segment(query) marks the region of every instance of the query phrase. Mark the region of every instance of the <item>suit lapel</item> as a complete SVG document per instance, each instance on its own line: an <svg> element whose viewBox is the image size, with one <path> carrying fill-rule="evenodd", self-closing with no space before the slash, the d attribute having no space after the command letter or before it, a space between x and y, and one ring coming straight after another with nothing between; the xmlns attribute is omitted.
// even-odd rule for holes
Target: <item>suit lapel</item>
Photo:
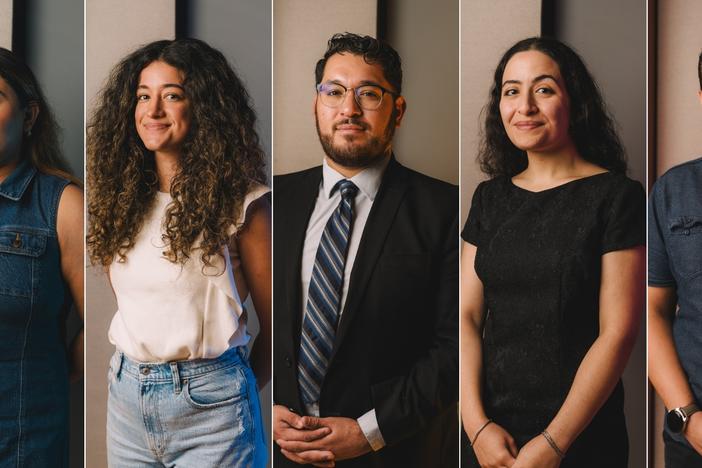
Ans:
<svg viewBox="0 0 702 468"><path fill-rule="evenodd" d="M350 279L349 290L340 322L338 327L331 359L333 360L349 328L358 307L364 296L369 281L383 248L388 233L394 221L397 210L401 202L407 187L406 169L397 162L393 156L388 164L381 185L366 222L354 263Z"/></svg>
<svg viewBox="0 0 702 468"><path fill-rule="evenodd" d="M282 255L286 260L277 264L285 269L283 276L285 280L284 286L285 308L289 313L282 316L276 315L276 320L282 319L289 322L284 324L289 331L295 351L299 348L302 315L301 302L301 261L306 232L310 217L315 205L321 179L322 172L320 167L306 173L298 188L299 196L290 196L280 203L283 213L276 213L276 223L280 223L280 229L284 230L286 243L276 249L275 255ZM297 352L293 358L295 367L297 364ZM282 285L275 285L276 289Z"/></svg>

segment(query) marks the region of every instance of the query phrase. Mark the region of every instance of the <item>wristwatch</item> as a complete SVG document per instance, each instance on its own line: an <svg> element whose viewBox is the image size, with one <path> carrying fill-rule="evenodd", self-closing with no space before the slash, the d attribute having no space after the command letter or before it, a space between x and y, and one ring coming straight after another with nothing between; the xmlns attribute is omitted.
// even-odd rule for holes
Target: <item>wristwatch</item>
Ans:
<svg viewBox="0 0 702 468"><path fill-rule="evenodd" d="M684 432L689 420L690 416L696 412L700 411L700 409L695 402L691 404L683 407L675 408L669 411L666 416L666 422L668 427L673 433L678 434Z"/></svg>

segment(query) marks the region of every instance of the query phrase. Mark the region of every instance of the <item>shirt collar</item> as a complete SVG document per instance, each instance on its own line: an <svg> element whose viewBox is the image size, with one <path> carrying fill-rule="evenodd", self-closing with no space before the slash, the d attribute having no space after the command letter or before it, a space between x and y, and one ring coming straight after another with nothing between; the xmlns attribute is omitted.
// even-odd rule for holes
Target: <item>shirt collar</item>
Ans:
<svg viewBox="0 0 702 468"><path fill-rule="evenodd" d="M0 185L0 195L14 201L20 200L36 172L36 168L27 160L22 160Z"/></svg>
<svg viewBox="0 0 702 468"><path fill-rule="evenodd" d="M373 201L379 189L382 179L382 177L390 159L390 155L386 155L382 160L377 163L365 168L348 180L352 181L367 198ZM324 193L327 198L331 198L331 191L338 181L347 178L329 166L326 156L323 161L323 171L322 186Z"/></svg>

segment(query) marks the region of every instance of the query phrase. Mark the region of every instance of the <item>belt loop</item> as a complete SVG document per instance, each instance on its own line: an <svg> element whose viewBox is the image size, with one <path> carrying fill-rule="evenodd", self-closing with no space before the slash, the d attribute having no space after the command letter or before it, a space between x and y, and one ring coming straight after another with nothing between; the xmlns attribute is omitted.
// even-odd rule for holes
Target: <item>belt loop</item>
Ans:
<svg viewBox="0 0 702 468"><path fill-rule="evenodd" d="M250 366L248 358L248 348L245 346L237 346L237 351L240 357L243 361L243 363Z"/></svg>
<svg viewBox="0 0 702 468"><path fill-rule="evenodd" d="M181 383L178 368L178 363L176 362L171 362L170 365L172 376L175 394L179 394L181 391Z"/></svg>
<svg viewBox="0 0 702 468"><path fill-rule="evenodd" d="M117 350L117 358L116 369L114 370L114 374L115 380L119 380L120 379L122 367L123 367L124 355L121 351Z"/></svg>

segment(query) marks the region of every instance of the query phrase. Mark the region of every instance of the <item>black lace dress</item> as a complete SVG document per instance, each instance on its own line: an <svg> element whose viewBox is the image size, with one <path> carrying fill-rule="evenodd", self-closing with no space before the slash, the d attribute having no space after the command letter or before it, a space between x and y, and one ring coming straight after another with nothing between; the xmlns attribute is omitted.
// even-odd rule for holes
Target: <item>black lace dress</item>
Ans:
<svg viewBox="0 0 702 468"><path fill-rule="evenodd" d="M602 254L645 244L645 194L640 184L622 175L603 173L570 182L541 192L533 192L519 188L508 177L498 177L480 184L475 191L469 216L462 234L463 239L477 247L475 269L484 286L486 313L483 342L484 402L487 415L509 432L520 447L544 430L559 410L571 386L581 361L599 334L599 297ZM623 408L623 388L620 381L609 399L571 447L561 467L623 468L627 466L628 444ZM464 466L478 466L471 449L465 446Z"/></svg>

